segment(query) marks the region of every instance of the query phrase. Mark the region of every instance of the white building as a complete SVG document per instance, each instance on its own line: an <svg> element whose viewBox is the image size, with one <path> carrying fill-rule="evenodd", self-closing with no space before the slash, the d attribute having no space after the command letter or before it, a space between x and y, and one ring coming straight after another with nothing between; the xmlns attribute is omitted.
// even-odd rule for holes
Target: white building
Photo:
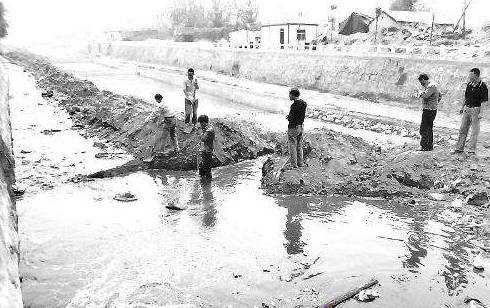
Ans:
<svg viewBox="0 0 490 308"><path fill-rule="evenodd" d="M240 31L235 31L230 33L229 35L230 39L229 40L231 47L240 48L257 48L259 45L261 41L261 33L260 31L238 30Z"/></svg>
<svg viewBox="0 0 490 308"><path fill-rule="evenodd" d="M293 22L283 22L281 23L266 24L261 26L261 45L265 48L303 48L309 45L311 41L319 35L318 29L319 25L315 23Z"/></svg>

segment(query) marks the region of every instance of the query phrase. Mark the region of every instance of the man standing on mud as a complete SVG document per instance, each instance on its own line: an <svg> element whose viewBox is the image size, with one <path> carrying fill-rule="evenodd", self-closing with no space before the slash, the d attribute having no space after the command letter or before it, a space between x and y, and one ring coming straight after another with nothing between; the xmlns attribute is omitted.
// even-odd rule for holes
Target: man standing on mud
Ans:
<svg viewBox="0 0 490 308"><path fill-rule="evenodd" d="M441 98L441 95L435 84L431 83L427 74L421 74L418 79L423 88L419 95L421 99L423 108L422 118L419 131L421 136L420 144L421 146L421 151L433 151L433 123L437 113L437 107L439 102Z"/></svg>
<svg viewBox="0 0 490 308"><path fill-rule="evenodd" d="M212 177L211 169L212 167L214 147L215 133L213 127L209 123L209 119L207 115L200 115L197 121L199 123L201 130L200 141L200 145L199 160L198 165L199 175L203 178L207 178L211 179Z"/></svg>
<svg viewBox="0 0 490 308"><path fill-rule="evenodd" d="M483 116L483 108L482 103L488 102L488 90L487 86L480 78L480 71L477 67L470 70L468 83L464 94L463 103L459 113L463 115L462 117L458 141L455 149L452 153L462 153L464 150L468 132L471 125L471 132L468 151L469 154L476 154L477 141L480 129L480 120Z"/></svg>
<svg viewBox="0 0 490 308"><path fill-rule="evenodd" d="M166 144L169 136L174 150L176 152L180 151L176 134L176 121L175 114L169 107L162 103L163 97L161 94L156 94L154 98L158 105L158 111L153 113L147 118L145 122L149 122L154 120L157 116L163 118L163 127L161 131L161 138L158 138L154 148L153 153L165 154Z"/></svg>
<svg viewBox="0 0 490 308"><path fill-rule="evenodd" d="M194 68L189 68L187 73L187 77L184 83L184 87L183 91L185 95L185 124L192 123L193 125L193 130L196 124L197 120L197 116L198 100L196 97L196 92L199 88L197 80L194 76Z"/></svg>
<svg viewBox="0 0 490 308"><path fill-rule="evenodd" d="M298 88L292 87L289 93L289 99L294 102L291 105L289 114L286 118L288 119L288 144L290 156L290 166L293 168L302 167L304 166L303 149L303 125L305 117L306 109L307 104L303 100L299 99L300 93Z"/></svg>

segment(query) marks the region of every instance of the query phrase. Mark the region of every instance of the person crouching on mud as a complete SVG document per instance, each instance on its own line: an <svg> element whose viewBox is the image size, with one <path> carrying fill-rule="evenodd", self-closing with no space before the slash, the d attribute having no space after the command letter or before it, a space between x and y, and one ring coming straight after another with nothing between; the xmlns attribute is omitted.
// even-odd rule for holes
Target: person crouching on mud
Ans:
<svg viewBox="0 0 490 308"><path fill-rule="evenodd" d="M156 94L154 98L158 105L158 110L150 115L145 122L153 121L157 117L163 117L163 127L161 131L161 138L158 138L153 150L153 154L157 153L160 154L165 154L166 144L169 136L174 150L176 152L180 151L176 132L176 121L175 114L169 107L162 103L164 97L160 94Z"/></svg>
<svg viewBox="0 0 490 308"><path fill-rule="evenodd" d="M287 136L288 134L288 144L290 156L290 166L293 168L302 167L304 166L303 147L303 124L304 122L307 104L301 99L299 99L300 93L298 88L295 87L290 89L289 96L290 100L294 102L291 105L289 114L286 118L289 120Z"/></svg>
<svg viewBox="0 0 490 308"><path fill-rule="evenodd" d="M204 115L200 115L197 120L201 128L200 143L199 161L198 165L199 175L206 178L212 178L212 174L211 171L213 159L214 145L215 135L214 128L209 124L209 120L208 116Z"/></svg>

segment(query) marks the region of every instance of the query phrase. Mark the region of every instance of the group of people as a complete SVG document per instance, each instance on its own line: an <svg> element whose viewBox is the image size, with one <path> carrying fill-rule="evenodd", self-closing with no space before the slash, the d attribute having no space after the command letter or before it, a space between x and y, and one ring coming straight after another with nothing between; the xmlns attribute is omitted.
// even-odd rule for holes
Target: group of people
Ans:
<svg viewBox="0 0 490 308"><path fill-rule="evenodd" d="M212 173L211 171L213 158L215 134L214 129L210 124L208 115L197 115L198 106L197 91L199 87L197 80L194 76L195 72L193 68L189 68L187 72L187 77L184 81L183 86L185 110L185 124L191 128L184 132L190 133L196 130L197 123L201 131L200 136L199 152L197 158L197 166L200 176L206 178L212 178ZM154 97L159 109L150 115L146 120L146 122L152 121L156 118L163 118L161 135L153 149L152 156L160 154L163 155L169 153L165 151L168 139L172 145L174 154L178 153L180 149L176 131L176 113L167 105L163 103L163 96L157 93Z"/></svg>
<svg viewBox="0 0 490 308"><path fill-rule="evenodd" d="M482 104L488 101L488 92L487 85L480 78L481 71L477 68L472 68L469 73L468 80L461 104L460 113L462 117L458 140L453 153L463 153L469 130L471 126L471 132L468 149L468 153L475 154L480 127L480 120L483 116ZM185 124L190 126L189 133L195 130L198 123L201 130L200 135L200 145L197 166L201 177L212 177L211 170L213 158L215 133L213 128L209 123L208 115L197 115L198 101L196 93L199 88L197 80L194 76L194 70L189 68L183 86L185 110ZM288 121L288 128L287 133L289 154L289 167L294 169L305 166L303 151L304 123L307 105L305 101L300 98L300 92L298 88L294 87L289 90L289 98L292 102L289 113L286 117ZM437 112L438 106L442 98L442 94L436 85L432 82L427 74L421 74L418 79L423 89L419 94L422 103L423 113L419 131L421 137L420 141L421 151L433 151L433 127ZM158 111L148 118L154 117L158 115L163 118L163 128L160 146L154 148L153 154L165 154L166 140L170 139L174 152L179 152L180 150L176 133L176 114L167 105L163 104L163 98L162 94L155 94L155 100L159 106Z"/></svg>
<svg viewBox="0 0 490 308"><path fill-rule="evenodd" d="M452 153L455 154L464 152L465 147L469 130L471 126L471 132L469 140L468 151L469 154L475 154L477 149L477 142L480 129L480 120L483 116L483 103L488 102L488 89L486 83L482 81L480 77L481 73L478 68L472 68L469 73L467 85L461 100L461 107L459 112L462 116L458 139L456 146ZM433 151L433 124L437 113L438 105L442 97L440 91L435 84L431 82L428 74L421 74L418 79L423 88L419 94L422 104L423 109L420 127L420 141L421 151Z"/></svg>
<svg viewBox="0 0 490 308"><path fill-rule="evenodd" d="M469 140L468 154L476 154L478 136L480 129L480 120L483 116L483 104L488 101L488 89L486 83L482 81L480 77L481 73L478 68L472 68L469 73L467 85L461 100L461 107L459 112L462 116L458 140L455 149L451 152L454 154L463 153L465 148L469 131L471 127L471 132ZM292 102L287 118L289 122L287 136L288 136L289 158L289 168L296 168L305 166L303 154L303 126L307 104L303 100L299 98L300 94L298 88L290 88L289 97ZM419 94L422 104L423 110L419 133L421 137L420 140L421 151L432 151L434 142L433 137L433 127L437 112L438 106L442 98L442 94L434 83L431 82L428 74L421 74L418 79L423 89Z"/></svg>

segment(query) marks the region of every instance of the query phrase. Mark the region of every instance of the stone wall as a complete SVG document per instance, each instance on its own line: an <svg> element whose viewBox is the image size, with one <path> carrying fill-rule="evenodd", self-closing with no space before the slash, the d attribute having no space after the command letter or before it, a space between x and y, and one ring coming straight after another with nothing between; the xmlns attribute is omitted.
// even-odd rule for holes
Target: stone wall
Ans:
<svg viewBox="0 0 490 308"><path fill-rule="evenodd" d="M12 143L8 97L8 77L3 58L0 58L0 307L7 307L12 308L23 307L20 285L18 263L19 265L19 242L17 230L17 217L15 203L12 191L12 185L15 181L14 170L14 162L12 152Z"/></svg>
<svg viewBox="0 0 490 308"><path fill-rule="evenodd" d="M373 56L326 55L309 51L283 51L226 49L200 46L192 43L179 43L153 42L114 42L104 45L101 52L106 55L129 60L171 65L182 67L192 67L203 70L208 70L258 81L283 85L297 85L303 88L311 89L376 101L415 105L420 104L415 94L420 88L417 78L420 73L428 73L441 88L444 95L441 110L455 110L460 107L453 102L460 97L468 71L473 67L480 67L484 76L490 74L490 64L465 61L448 61L429 59L419 59Z"/></svg>

